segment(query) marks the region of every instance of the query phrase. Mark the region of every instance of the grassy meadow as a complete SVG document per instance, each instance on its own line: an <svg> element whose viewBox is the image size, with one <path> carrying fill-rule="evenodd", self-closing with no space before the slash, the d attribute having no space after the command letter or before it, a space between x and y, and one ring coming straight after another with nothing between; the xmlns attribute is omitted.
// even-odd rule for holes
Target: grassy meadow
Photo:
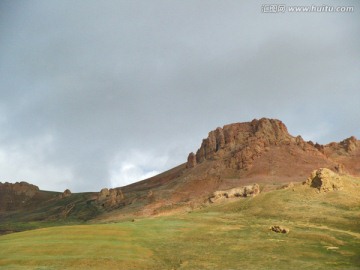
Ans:
<svg viewBox="0 0 360 270"><path fill-rule="evenodd" d="M360 201L359 192L354 192L349 189L319 194L313 189L303 186L291 188L264 193L252 198L240 199L232 202L213 205L191 212L164 217L146 218L115 223L62 226L44 228L0 236L0 269L360 269ZM290 229L289 234L279 234L268 230L271 225L281 225ZM351 179L353 185L360 185L359 180Z"/></svg>

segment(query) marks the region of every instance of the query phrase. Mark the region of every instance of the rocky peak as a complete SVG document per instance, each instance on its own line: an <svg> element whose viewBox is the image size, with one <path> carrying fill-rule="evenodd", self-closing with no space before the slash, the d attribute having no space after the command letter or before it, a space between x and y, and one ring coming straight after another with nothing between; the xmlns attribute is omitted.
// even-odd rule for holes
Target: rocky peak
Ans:
<svg viewBox="0 0 360 270"><path fill-rule="evenodd" d="M360 141L358 140L353 136L350 137L338 143L337 142L333 142L323 146L323 148L325 152L328 156L332 156L334 154L343 155L343 154L351 156L356 150L360 149Z"/></svg>
<svg viewBox="0 0 360 270"><path fill-rule="evenodd" d="M345 149L347 153L348 152L351 152L355 150L356 148L360 146L360 141L359 141L353 136L350 137L344 140L339 143L341 147Z"/></svg>
<svg viewBox="0 0 360 270"><path fill-rule="evenodd" d="M188 157L187 168L193 168L196 164L201 163L205 160L212 160L224 155L227 152L238 152L243 150L243 154L238 154L239 159L253 158L254 155L257 155L268 146L286 142L291 140L293 138L289 134L285 125L280 120L263 118L259 120L255 119L253 121L249 122L226 125L223 128L219 127L209 133L207 138L203 139L201 146L196 153L197 154L190 153Z"/></svg>
<svg viewBox="0 0 360 270"><path fill-rule="evenodd" d="M288 132L287 128L280 120L274 119L263 118L259 120L254 119L251 123L252 127L253 127L255 136L257 137L261 137L270 141L268 142L274 142L288 139L291 137Z"/></svg>

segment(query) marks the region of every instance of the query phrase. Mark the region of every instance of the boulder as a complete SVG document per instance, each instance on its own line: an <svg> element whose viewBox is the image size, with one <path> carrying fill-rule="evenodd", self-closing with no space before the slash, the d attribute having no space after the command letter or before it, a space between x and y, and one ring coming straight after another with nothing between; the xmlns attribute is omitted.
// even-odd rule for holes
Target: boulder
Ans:
<svg viewBox="0 0 360 270"><path fill-rule="evenodd" d="M233 188L228 190L220 191L215 191L209 199L210 202L214 202L220 199L226 198L226 199L238 197L242 197L255 196L259 194L260 193L260 189L258 184L253 184L255 185L250 185L241 187Z"/></svg>
<svg viewBox="0 0 360 270"><path fill-rule="evenodd" d="M97 200L100 201L101 201L107 198L108 197L110 192L109 192L108 188L103 188L103 190L102 188L100 192L99 192Z"/></svg>
<svg viewBox="0 0 360 270"><path fill-rule="evenodd" d="M71 192L69 189L66 189L63 193L58 196L62 199L63 198L65 198L71 196L72 193Z"/></svg>
<svg viewBox="0 0 360 270"><path fill-rule="evenodd" d="M335 190L339 190L343 188L343 184L340 176L334 172L329 169L325 168L321 168L313 171L309 177L309 178L303 183L308 185L311 187L316 188L321 192L326 192Z"/></svg>
<svg viewBox="0 0 360 270"><path fill-rule="evenodd" d="M274 232L279 233L285 233L283 234L289 233L290 230L289 229L282 226L276 225L272 226L269 229Z"/></svg>

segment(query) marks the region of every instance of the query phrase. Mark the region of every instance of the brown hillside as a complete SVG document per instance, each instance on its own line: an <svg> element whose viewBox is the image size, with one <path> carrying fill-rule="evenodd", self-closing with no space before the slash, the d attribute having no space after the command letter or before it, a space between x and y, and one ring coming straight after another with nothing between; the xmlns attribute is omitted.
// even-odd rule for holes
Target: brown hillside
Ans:
<svg viewBox="0 0 360 270"><path fill-rule="evenodd" d="M304 141L300 136L294 137L289 134L285 125L279 120L263 118L244 123L239 123L227 125L209 132L208 137L204 139L196 154L190 153L186 163L164 173L143 181L121 188L123 196L123 206L132 205L143 214L152 214L165 211L173 206L193 205L202 202L216 190L224 190L249 184L257 183L268 188L273 184L278 184L292 182L302 182L314 170L321 167L328 168L339 173L348 172L354 175L360 175L360 142L353 137L338 143L334 143L324 146ZM119 207L125 211L130 207ZM115 204L112 208L116 208L120 204Z"/></svg>
<svg viewBox="0 0 360 270"><path fill-rule="evenodd" d="M204 139L199 150L196 152L196 162L192 163L188 162L187 167L191 168L207 162L215 162L218 169L217 174L224 180L231 178L247 182L253 182L254 178L261 182L275 181L279 182L293 180L300 180L311 172L315 168L322 167L339 168L337 161L330 160L325 154L320 151L310 142L305 142L300 136L294 137L289 134L286 127L281 121L277 120L263 118L259 120L254 120L251 122L227 125L210 132L208 138Z"/></svg>
<svg viewBox="0 0 360 270"><path fill-rule="evenodd" d="M355 138L353 136L344 140L339 143L331 143L324 146L321 149L329 159L333 160L340 164L341 168L339 169L342 170L346 173L349 173L353 175L360 175L360 141Z"/></svg>

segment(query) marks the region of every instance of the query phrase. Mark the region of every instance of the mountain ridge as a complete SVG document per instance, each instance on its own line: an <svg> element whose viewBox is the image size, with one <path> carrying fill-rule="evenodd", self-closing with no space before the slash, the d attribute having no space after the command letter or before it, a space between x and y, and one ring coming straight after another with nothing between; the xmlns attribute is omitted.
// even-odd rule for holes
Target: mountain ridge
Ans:
<svg viewBox="0 0 360 270"><path fill-rule="evenodd" d="M262 192L273 189L290 182L303 182L311 172L319 168L327 168L339 174L349 174L355 176L360 176L360 141L352 136L337 143L333 142L323 145L304 140L301 136L294 136L290 135L284 123L276 119L261 118L249 122L229 124L211 131L201 144L198 150L189 154L186 162L158 175L126 186L108 189L104 188L100 192L84 193L72 193L68 190L63 193L56 192L47 193L31 186L31 196L21 193L14 192L11 186L17 184L0 184L0 197L8 199L1 200L0 215L7 216L11 213L26 211L42 212L38 210L45 205L53 205L52 217L64 219L71 218L80 219L84 221L92 219L119 219L131 216L142 216L157 215L178 209L189 209L200 207L216 191L258 184ZM27 217L29 221L31 218L48 219L41 214ZM17 201L16 205L4 201Z"/></svg>
<svg viewBox="0 0 360 270"><path fill-rule="evenodd" d="M358 156L358 151L360 146L360 142L353 136L350 137L338 143L334 142L323 145L310 141L306 141L299 135L295 137L290 135L285 125L280 120L274 119L262 118L259 120L255 119L250 122L238 123L226 125L222 128L219 127L209 133L207 138L203 139L202 144L195 154L192 152L188 155L187 168L192 168L206 160L215 160L220 158L224 158L224 150L232 154L239 169L250 169L253 160L260 156L264 152L269 151L269 147L282 145L287 146L292 144L297 146L309 154L324 158L324 156L334 163L338 163L342 160L344 163L344 159L339 156L349 157L353 153ZM333 167L336 171L344 170L344 164L338 164ZM356 173L359 173L359 168L356 168Z"/></svg>

